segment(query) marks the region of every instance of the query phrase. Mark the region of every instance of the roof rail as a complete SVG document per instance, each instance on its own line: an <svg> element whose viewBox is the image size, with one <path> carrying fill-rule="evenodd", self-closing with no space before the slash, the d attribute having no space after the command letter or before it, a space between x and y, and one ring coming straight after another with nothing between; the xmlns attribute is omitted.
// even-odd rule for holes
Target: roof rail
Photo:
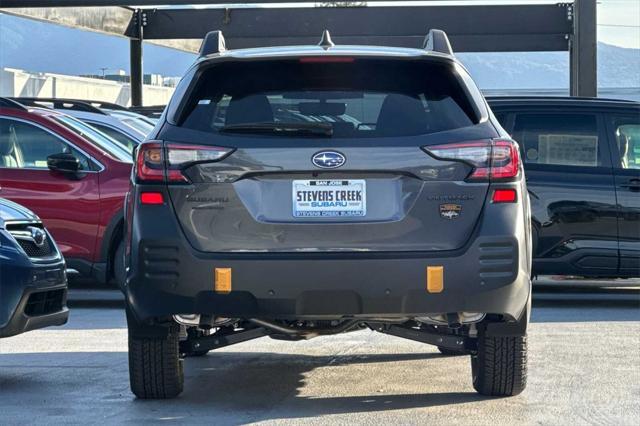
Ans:
<svg viewBox="0 0 640 426"><path fill-rule="evenodd" d="M50 98L24 97L11 98L11 99L24 105L35 107L47 107L47 105L43 105L40 103L52 104L52 109L70 110L88 112L104 115L108 115L108 114L92 104L88 101L68 99Z"/></svg>
<svg viewBox="0 0 640 426"><path fill-rule="evenodd" d="M215 30L207 33L204 38L200 47L199 56L206 56L212 54L220 53L226 51L226 43L224 37L221 30Z"/></svg>
<svg viewBox="0 0 640 426"><path fill-rule="evenodd" d="M101 101L85 100L87 101L83 101L99 108L100 108L123 111L128 111L128 108L119 104L113 103L111 102Z"/></svg>
<svg viewBox="0 0 640 426"><path fill-rule="evenodd" d="M0 97L0 107L7 108L24 110L28 110L28 108L22 104L16 101L9 98Z"/></svg>
<svg viewBox="0 0 640 426"><path fill-rule="evenodd" d="M431 29L428 33L424 40L423 45L423 49L448 55L453 55L453 51L447 35L444 31L436 29Z"/></svg>

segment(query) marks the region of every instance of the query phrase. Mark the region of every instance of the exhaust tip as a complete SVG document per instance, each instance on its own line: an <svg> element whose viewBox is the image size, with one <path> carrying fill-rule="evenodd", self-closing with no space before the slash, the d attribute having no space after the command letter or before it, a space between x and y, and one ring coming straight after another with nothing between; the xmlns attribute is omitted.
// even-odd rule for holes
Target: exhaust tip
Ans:
<svg viewBox="0 0 640 426"><path fill-rule="evenodd" d="M459 328L463 325L476 323L482 321L486 314L482 313L461 312L457 313L438 314L430 315L422 317L417 317L414 319L425 324L446 325L450 328L455 329Z"/></svg>
<svg viewBox="0 0 640 426"><path fill-rule="evenodd" d="M461 327L462 325L461 316L457 313L447 313L446 318L448 327L452 329L457 329Z"/></svg>

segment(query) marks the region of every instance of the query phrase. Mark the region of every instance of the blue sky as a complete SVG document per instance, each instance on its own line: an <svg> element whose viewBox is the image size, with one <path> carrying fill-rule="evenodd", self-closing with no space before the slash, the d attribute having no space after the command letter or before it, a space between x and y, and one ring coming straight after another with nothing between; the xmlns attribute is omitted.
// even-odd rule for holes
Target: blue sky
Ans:
<svg viewBox="0 0 640 426"><path fill-rule="evenodd" d="M640 0L600 0L598 3L598 39L606 43L624 47L640 48Z"/></svg>

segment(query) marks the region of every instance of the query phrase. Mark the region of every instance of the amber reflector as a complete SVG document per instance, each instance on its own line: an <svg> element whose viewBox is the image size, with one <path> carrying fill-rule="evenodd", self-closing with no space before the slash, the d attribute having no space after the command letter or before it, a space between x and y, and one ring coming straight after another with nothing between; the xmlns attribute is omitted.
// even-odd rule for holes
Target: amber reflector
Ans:
<svg viewBox="0 0 640 426"><path fill-rule="evenodd" d="M215 281L214 288L216 292L221 293L227 293L231 292L232 288L232 268L215 268Z"/></svg>
<svg viewBox="0 0 640 426"><path fill-rule="evenodd" d="M427 266L427 291L430 293L439 293L443 291L444 284L443 280L444 266Z"/></svg>

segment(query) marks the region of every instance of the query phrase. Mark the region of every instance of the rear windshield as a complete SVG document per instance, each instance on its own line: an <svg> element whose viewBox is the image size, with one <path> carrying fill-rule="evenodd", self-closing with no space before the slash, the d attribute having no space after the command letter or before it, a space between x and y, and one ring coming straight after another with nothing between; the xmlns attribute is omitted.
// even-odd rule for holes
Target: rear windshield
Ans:
<svg viewBox="0 0 640 426"><path fill-rule="evenodd" d="M330 136L336 138L354 138L408 136L427 134L470 126L478 122L471 102L452 64L423 61L377 60L344 58L332 59L339 62L319 62L311 58L296 60L222 63L204 71L199 78L178 124L185 128L215 133L228 131L230 127L255 127L256 131L244 128L242 134L264 133L265 128L255 124L276 123L308 127L319 126L325 129L331 127Z"/></svg>

